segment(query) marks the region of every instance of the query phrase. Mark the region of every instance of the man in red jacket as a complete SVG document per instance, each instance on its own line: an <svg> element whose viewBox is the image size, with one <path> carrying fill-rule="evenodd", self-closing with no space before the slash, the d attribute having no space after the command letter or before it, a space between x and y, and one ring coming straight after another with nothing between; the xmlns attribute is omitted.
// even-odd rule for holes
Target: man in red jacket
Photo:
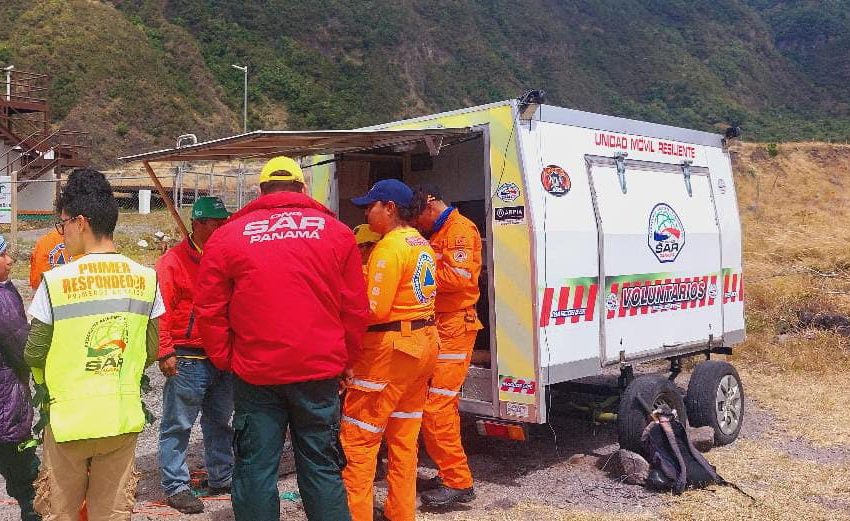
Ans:
<svg viewBox="0 0 850 521"><path fill-rule="evenodd" d="M167 378L163 391L163 415L160 426L159 459L161 482L168 505L182 513L191 514L203 512L203 503L193 495L189 485L190 475L186 459L191 429L200 412L210 494L214 495L230 491L233 467L232 430L230 419L233 412L232 374L218 369L209 361L195 320L193 300L202 251L212 233L226 222L229 214L219 197L201 197L194 203L191 216L192 234L161 257L155 266L166 311L160 320L160 333L159 368Z"/></svg>
<svg viewBox="0 0 850 521"><path fill-rule="evenodd" d="M239 210L207 243L199 275L195 311L208 356L219 369L234 371L234 465L232 502L236 520L264 521L280 518L277 472L286 428L290 429L295 455L298 485L309 520L348 521L350 516L341 475L343 460L338 444L340 413L338 390L340 376L350 374L350 361L357 355L366 326L368 307L360 256L353 233L326 208L306 195L305 178L298 164L288 157L275 157L263 167L260 177L261 197Z"/></svg>

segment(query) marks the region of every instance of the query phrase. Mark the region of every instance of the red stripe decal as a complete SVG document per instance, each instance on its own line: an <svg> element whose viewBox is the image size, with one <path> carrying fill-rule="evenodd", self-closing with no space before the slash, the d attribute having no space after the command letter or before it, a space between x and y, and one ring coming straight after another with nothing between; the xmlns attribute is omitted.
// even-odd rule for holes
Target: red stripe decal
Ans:
<svg viewBox="0 0 850 521"><path fill-rule="evenodd" d="M551 316L553 296L554 296L554 288L550 288L546 287L544 290L543 298L541 308L540 322L539 323L540 327L545 327L549 325Z"/></svg>
<svg viewBox="0 0 850 521"><path fill-rule="evenodd" d="M598 287L597 284L591 284L589 292L585 316L585 321L592 321L594 313L596 304Z"/></svg>
<svg viewBox="0 0 850 521"><path fill-rule="evenodd" d="M577 310L582 307L585 286L576 286L575 291L573 302L573 308ZM581 315L576 314L571 317L571 323L576 323L580 321Z"/></svg>
<svg viewBox="0 0 850 521"><path fill-rule="evenodd" d="M737 293L738 285L737 281L738 279L738 274L736 273L732 276L732 280L731 284L732 290L735 294L731 296L731 300L732 302L736 302L738 297Z"/></svg>
<svg viewBox="0 0 850 521"><path fill-rule="evenodd" d="M570 287L561 287L559 294L558 306L557 310L568 309L568 300L570 291ZM566 322L566 317L562 316L558 316L555 320L555 325L562 325Z"/></svg>

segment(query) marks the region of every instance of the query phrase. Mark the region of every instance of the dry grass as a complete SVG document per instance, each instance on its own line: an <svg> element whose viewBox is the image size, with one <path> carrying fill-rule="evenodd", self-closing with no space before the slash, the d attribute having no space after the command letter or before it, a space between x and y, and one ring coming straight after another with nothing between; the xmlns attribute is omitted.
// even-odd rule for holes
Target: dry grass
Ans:
<svg viewBox="0 0 850 521"><path fill-rule="evenodd" d="M784 371L840 372L850 369L850 355L847 339L834 334L795 331L800 311L826 311L850 315L850 225L850 193L844 185L849 182L841 174L850 170L850 146L811 143L781 145L778 156L771 158L761 144L738 144L732 153L743 230L748 340L738 357L757 366L769 365ZM791 333L786 342L777 340L778 333Z"/></svg>

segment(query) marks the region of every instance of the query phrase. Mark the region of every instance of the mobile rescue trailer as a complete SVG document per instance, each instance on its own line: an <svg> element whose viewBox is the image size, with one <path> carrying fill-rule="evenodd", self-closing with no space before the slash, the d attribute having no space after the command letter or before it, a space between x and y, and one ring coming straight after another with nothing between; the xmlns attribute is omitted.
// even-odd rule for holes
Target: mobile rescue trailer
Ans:
<svg viewBox="0 0 850 521"><path fill-rule="evenodd" d="M617 420L621 445L636 450L647 417L641 405L667 403L689 418L691 424L713 426L717 445L735 440L743 421L743 387L736 371L726 362L708 360L712 353L730 354L732 346L744 339L741 230L729 155L720 135L512 100L350 131L260 131L185 147L123 158L148 162L262 158L282 154L301 157L312 194L352 226L364 221L363 212L349 202L379 179L394 177L412 185L427 182L441 186L443 198L476 223L485 241L479 315L484 325L462 393L461 410L479 416L478 432L523 439L525 423L544 423L556 411L554 397L562 390L600 391L586 379L620 368L618 395L603 402L612 410L587 409L595 420ZM672 382L684 357L703 354L707 360L695 366L685 398ZM634 365L669 359L671 375L634 376Z"/></svg>

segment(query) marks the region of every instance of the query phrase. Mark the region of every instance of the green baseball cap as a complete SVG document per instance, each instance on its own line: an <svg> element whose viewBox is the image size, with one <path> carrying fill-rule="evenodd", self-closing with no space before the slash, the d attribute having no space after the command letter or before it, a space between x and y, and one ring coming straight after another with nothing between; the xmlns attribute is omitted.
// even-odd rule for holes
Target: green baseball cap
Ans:
<svg viewBox="0 0 850 521"><path fill-rule="evenodd" d="M205 196L197 199L193 205L191 217L192 220L205 219L227 219L230 215L224 204L219 197L209 196Z"/></svg>

